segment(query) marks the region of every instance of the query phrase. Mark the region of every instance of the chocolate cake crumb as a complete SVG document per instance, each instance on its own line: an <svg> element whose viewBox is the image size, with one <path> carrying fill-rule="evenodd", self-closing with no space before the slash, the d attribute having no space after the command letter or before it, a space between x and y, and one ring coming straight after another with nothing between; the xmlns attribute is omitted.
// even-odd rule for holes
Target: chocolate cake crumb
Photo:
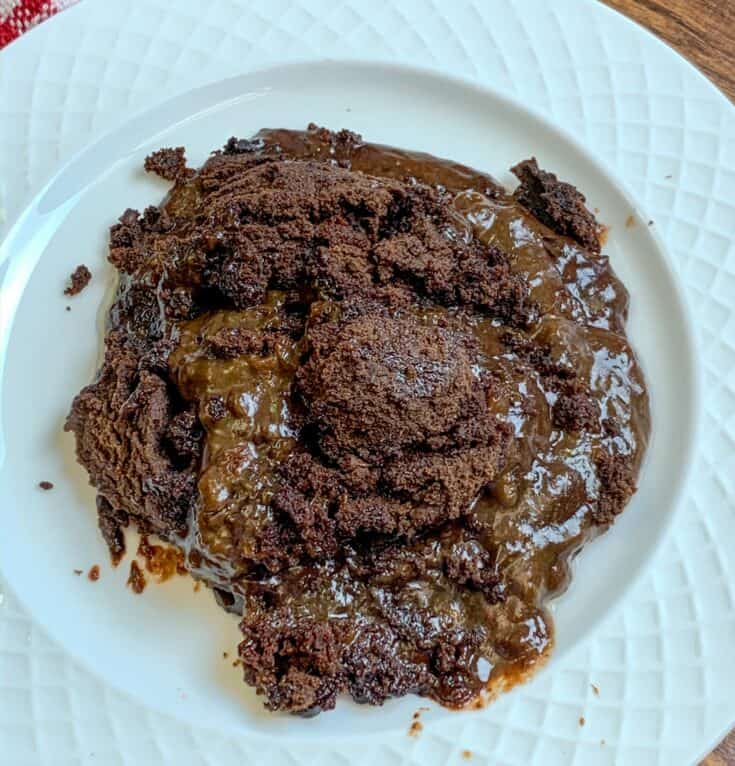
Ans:
<svg viewBox="0 0 735 766"><path fill-rule="evenodd" d="M93 582L99 581L100 573L100 567L97 565L93 565L88 572L88 579Z"/></svg>
<svg viewBox="0 0 735 766"><path fill-rule="evenodd" d="M40 482L39 483L39 487L43 490L47 491L53 489L54 485L52 482L48 481L42 481Z"/></svg>
<svg viewBox="0 0 735 766"><path fill-rule="evenodd" d="M89 283L92 277L91 273L87 266L82 264L82 265L77 266L70 276L70 284L64 289L64 294L70 296L74 296L80 293ZM70 311L70 306L66 308Z"/></svg>
<svg viewBox="0 0 735 766"><path fill-rule="evenodd" d="M146 580L143 572L137 562L138 561L132 560L130 567L130 571L127 584L135 594L142 594L146 586Z"/></svg>
<svg viewBox="0 0 735 766"><path fill-rule="evenodd" d="M600 414L599 405L578 382L574 381L561 384L560 390L552 409L552 421L555 426L561 429L578 432L583 430L592 428L599 420Z"/></svg>
<svg viewBox="0 0 735 766"><path fill-rule="evenodd" d="M126 548L124 531L129 523L129 516L125 511L115 510L103 496L97 495L98 524L101 534L109 549L112 563L116 567L125 555Z"/></svg>
<svg viewBox="0 0 735 766"><path fill-rule="evenodd" d="M227 413L225 402L222 396L214 396L207 402L207 412L210 418L215 422L223 419Z"/></svg>
<svg viewBox="0 0 735 766"><path fill-rule="evenodd" d="M186 410L172 417L163 437L169 447L176 460L183 461L187 464L199 458L201 451L201 443L204 432L196 415L192 410Z"/></svg>
<svg viewBox="0 0 735 766"><path fill-rule="evenodd" d="M307 131L264 130L251 139L232 138L196 171L186 169L183 149L164 149L148 157L146 168L173 182L161 206L126 210L110 231L109 260L120 274L99 374L75 399L65 427L76 434L77 454L98 492L99 528L115 561L123 555L128 524L142 533L138 552L156 580L191 571L196 591L204 581L222 607L238 616L242 639L235 662L268 709L310 715L334 708L340 694L376 706L393 697L417 693L451 707L479 706L497 689L522 681L544 662L553 645L553 626L545 602L568 585L568 558L621 512L634 489L650 426L645 383L624 332L629 297L600 250L600 230L578 192L529 160L516 167L522 186L511 196L491 176L451 162L368 143L351 131L333 132L312 124ZM147 585L142 566L133 561L127 583L137 593Z"/></svg>
<svg viewBox="0 0 735 766"><path fill-rule="evenodd" d="M559 180L555 174L540 169L535 158L531 158L512 167L511 171L521 182L514 195L515 199L542 222L554 231L576 240L584 247L593 252L600 252L599 226L594 216L585 205L585 197L572 185Z"/></svg>
<svg viewBox="0 0 735 766"><path fill-rule="evenodd" d="M193 171L186 167L185 147L177 147L175 148L161 148L145 158L144 167L147 172L151 172L168 181L175 181L179 179L183 179L193 174Z"/></svg>
<svg viewBox="0 0 735 766"><path fill-rule="evenodd" d="M342 628L305 619L293 622L286 613L277 614L266 624L257 624L246 618L241 626L245 638L239 647L239 658L242 664L246 681L266 691L266 707L273 710L286 709L296 712L316 710L328 710L334 707L337 695L342 689L339 664Z"/></svg>
<svg viewBox="0 0 735 766"><path fill-rule="evenodd" d="M636 479L634 470L626 456L604 452L597 458L597 465L600 484L600 491L598 505L593 514L595 522L601 526L606 526L611 524L622 510L636 489Z"/></svg>

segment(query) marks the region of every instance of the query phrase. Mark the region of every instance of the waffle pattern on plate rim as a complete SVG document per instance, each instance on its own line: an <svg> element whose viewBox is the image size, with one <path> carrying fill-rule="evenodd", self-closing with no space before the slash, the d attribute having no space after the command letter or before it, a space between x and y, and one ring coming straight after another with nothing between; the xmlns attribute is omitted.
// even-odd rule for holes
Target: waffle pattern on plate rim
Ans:
<svg viewBox="0 0 735 766"><path fill-rule="evenodd" d="M0 54L0 236L59 161L129 114L198 85L277 62L316 57L375 59L415 64L470 78L529 103L593 150L631 189L664 238L686 289L699 329L706 391L704 433L685 507L652 570L590 640L541 677L480 715L450 718L413 739L405 736L353 744L294 745L217 735L187 727L128 700L77 666L30 619L7 593L0 608L0 746L13 766L100 764L276 764L478 764L560 766L689 764L705 753L732 722L732 689L735 685L735 560L730 542L735 538L735 108L709 83L673 51L636 26L592 0L523 0L443 2L439 0L254 0L179 0L85 0Z"/></svg>

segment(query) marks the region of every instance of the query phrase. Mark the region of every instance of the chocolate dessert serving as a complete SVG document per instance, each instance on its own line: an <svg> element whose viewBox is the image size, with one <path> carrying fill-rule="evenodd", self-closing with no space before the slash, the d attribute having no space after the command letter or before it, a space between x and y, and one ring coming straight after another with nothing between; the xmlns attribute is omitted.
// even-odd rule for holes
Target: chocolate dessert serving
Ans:
<svg viewBox="0 0 735 766"><path fill-rule="evenodd" d="M239 616L242 633L239 655L245 678L270 709L311 715L332 708L341 693L370 704L414 692L455 708L476 703L528 676L549 655L554 629L545 605L568 586L571 560L584 544L609 527L634 493L650 427L646 385L625 333L628 294L601 252L601 229L576 189L527 159L511 169L521 183L512 195L488 175L453 162L365 142L351 131L332 132L312 125L306 131L262 130L252 139L231 139L196 171L187 167L183 148L162 149L146 159L145 167L173 184L161 206L126 211L111 231L109 259L119 273L119 286L106 329L104 361L96 380L75 398L66 427L75 433L78 457L98 492L99 527L115 558L124 554L124 528L131 524L181 549L189 573L209 586L221 605Z"/></svg>

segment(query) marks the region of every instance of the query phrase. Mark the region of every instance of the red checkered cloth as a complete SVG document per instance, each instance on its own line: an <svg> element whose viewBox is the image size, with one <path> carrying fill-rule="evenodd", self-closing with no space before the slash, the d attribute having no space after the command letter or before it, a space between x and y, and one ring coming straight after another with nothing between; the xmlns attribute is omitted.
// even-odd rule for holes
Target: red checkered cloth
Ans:
<svg viewBox="0 0 735 766"><path fill-rule="evenodd" d="M32 27L77 1L75 0L0 0L0 50Z"/></svg>

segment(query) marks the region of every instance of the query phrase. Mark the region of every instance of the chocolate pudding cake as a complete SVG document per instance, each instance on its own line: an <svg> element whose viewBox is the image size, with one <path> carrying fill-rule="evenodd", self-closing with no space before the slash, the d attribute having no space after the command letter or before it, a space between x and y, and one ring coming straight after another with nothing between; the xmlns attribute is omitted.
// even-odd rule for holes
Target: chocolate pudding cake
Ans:
<svg viewBox="0 0 735 766"><path fill-rule="evenodd" d="M569 585L570 561L583 545L610 526L633 494L650 428L646 385L625 333L628 294L601 252L601 229L578 191L529 159L512 168L521 185L511 194L488 175L453 162L369 143L347 130L336 133L311 125L306 131L262 130L252 139L231 139L196 171L187 167L183 148L162 149L146 159L145 167L173 184L161 206L126 211L111 231L109 259L120 275L107 326L104 361L96 380L75 398L66 427L76 435L78 457L98 492L99 525L114 557L121 557L130 524L181 549L189 573L209 586L222 606L238 615L243 636L238 653L245 676L269 709L310 715L333 708L340 693L369 704L414 692L454 708L474 704L528 676L548 656L554 628L545 604Z"/></svg>

